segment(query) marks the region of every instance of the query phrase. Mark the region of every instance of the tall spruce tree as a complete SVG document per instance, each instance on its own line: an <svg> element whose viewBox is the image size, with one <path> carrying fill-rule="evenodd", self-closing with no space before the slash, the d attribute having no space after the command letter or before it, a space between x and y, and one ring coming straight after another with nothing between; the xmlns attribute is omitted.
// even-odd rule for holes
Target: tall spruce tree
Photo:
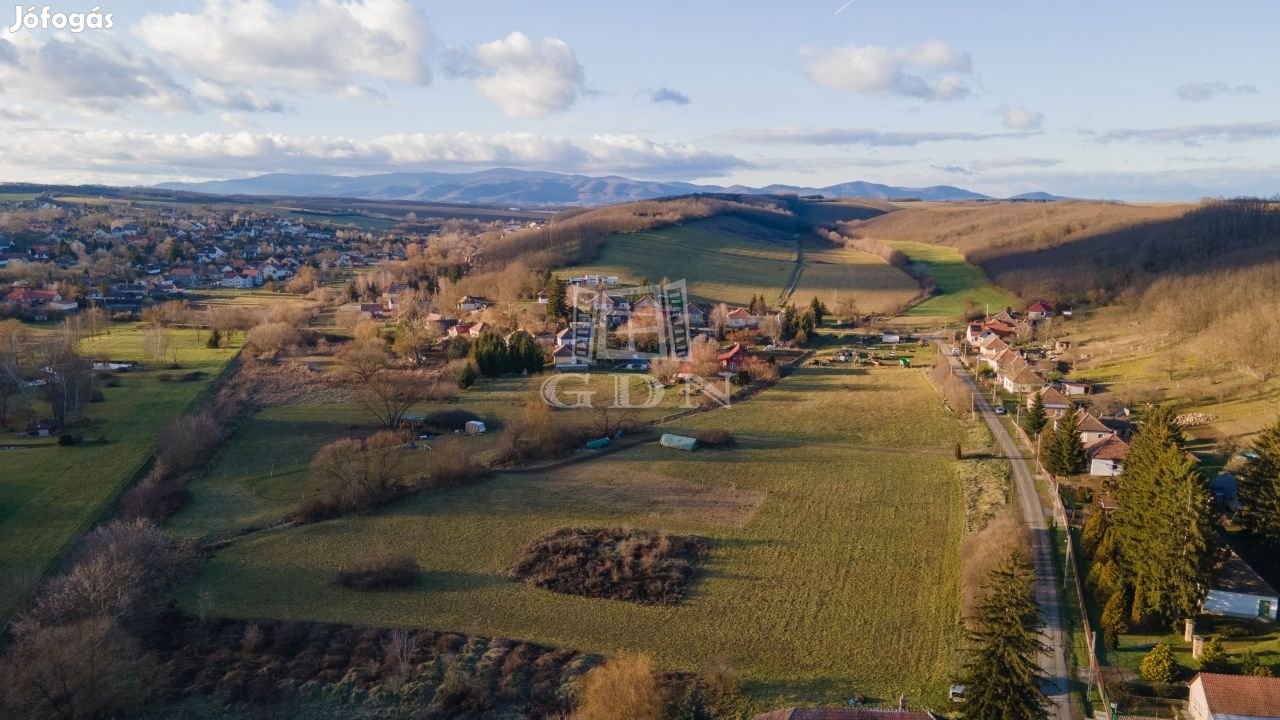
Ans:
<svg viewBox="0 0 1280 720"><path fill-rule="evenodd" d="M1114 517L1117 561L1127 584L1133 588L1131 618L1140 624L1156 616L1172 623L1197 613L1216 556L1217 540L1209 490L1202 474L1185 452L1183 437L1170 407L1148 407L1144 422L1131 444L1117 489L1118 508Z"/></svg>
<svg viewBox="0 0 1280 720"><path fill-rule="evenodd" d="M1050 473L1057 476L1075 475L1086 471L1088 461L1079 432L1079 421L1076 413L1068 411L1059 417L1049 441L1042 450L1041 462Z"/></svg>
<svg viewBox="0 0 1280 720"><path fill-rule="evenodd" d="M1025 428L1032 437L1038 436L1047 424L1048 420L1043 398L1042 392L1035 392L1032 403L1025 420Z"/></svg>
<svg viewBox="0 0 1280 720"><path fill-rule="evenodd" d="M569 314L568 308L567 291L567 284L565 280L558 278L552 278L547 287L548 301L547 305L549 314L555 318L567 318Z"/></svg>
<svg viewBox="0 0 1280 720"><path fill-rule="evenodd" d="M1244 466L1238 474L1238 495L1241 509L1235 518L1244 529L1273 548L1280 548L1280 418L1275 423L1262 431L1253 442L1252 449L1253 455L1247 459Z"/></svg>
<svg viewBox="0 0 1280 720"><path fill-rule="evenodd" d="M968 634L972 645L961 682L966 686L963 718L974 720L1040 720L1047 717L1048 701L1042 689L1045 678L1036 657L1047 648L1041 640L1042 625L1036 600L1034 570L1021 553L1015 551L991 571L983 588L984 596Z"/></svg>

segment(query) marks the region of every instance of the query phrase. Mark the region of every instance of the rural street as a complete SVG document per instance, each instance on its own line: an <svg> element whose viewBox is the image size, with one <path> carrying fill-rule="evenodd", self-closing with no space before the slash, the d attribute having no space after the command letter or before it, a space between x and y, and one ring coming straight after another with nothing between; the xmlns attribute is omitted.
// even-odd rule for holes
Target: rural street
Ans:
<svg viewBox="0 0 1280 720"><path fill-rule="evenodd" d="M1044 689L1051 702L1052 717L1058 720L1069 720L1073 718L1068 691L1069 676L1065 656L1065 640L1059 604L1058 581L1054 566L1045 509L1041 504L1034 477L1023 460L1023 454L1018 444L1001 423L986 395L978 390L972 377L957 357L947 355L954 373L961 377L974 395L976 408L982 415L996 440L999 452L1009 459L1021 516L1030 534L1032 557L1036 575L1036 596L1045 626L1045 640L1050 650L1041 656L1040 664L1048 679Z"/></svg>

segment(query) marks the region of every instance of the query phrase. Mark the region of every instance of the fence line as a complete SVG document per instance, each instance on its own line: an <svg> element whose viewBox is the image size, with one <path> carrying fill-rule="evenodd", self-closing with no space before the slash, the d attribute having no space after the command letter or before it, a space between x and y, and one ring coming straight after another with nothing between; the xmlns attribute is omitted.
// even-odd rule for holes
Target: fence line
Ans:
<svg viewBox="0 0 1280 720"><path fill-rule="evenodd" d="M1060 486L1056 477L1041 465L1038 456L1034 456L1034 465L1037 475L1048 480L1051 490L1054 521L1065 531L1064 585L1069 579L1074 590L1087 646L1090 669L1099 691L1106 718L1114 718L1101 664L1098 659L1096 649L1097 637L1091 625L1076 553L1075 542L1071 532L1071 527L1061 495ZM1036 446L1022 428L1015 425L1017 435L1027 447L1034 450Z"/></svg>

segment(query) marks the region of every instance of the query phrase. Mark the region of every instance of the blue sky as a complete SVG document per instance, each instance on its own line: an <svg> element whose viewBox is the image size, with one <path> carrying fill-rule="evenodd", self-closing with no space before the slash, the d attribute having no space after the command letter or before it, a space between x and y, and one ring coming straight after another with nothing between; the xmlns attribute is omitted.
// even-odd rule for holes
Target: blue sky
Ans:
<svg viewBox="0 0 1280 720"><path fill-rule="evenodd" d="M996 195L1034 190L1135 200L1196 199L1205 195L1280 194L1280 50L1274 40L1280 9L1276 2L953 2L866 0L820 2L438 3L408 0L188 0L153 3L102 0L114 28L77 33L38 28L9 32L16 11L0 11L0 179L125 184L248 176L265 172L367 173L422 170L468 171L497 166L702 182L820 186L858 179L902 185L953 184ZM72 13L89 7L53 2L51 12Z"/></svg>

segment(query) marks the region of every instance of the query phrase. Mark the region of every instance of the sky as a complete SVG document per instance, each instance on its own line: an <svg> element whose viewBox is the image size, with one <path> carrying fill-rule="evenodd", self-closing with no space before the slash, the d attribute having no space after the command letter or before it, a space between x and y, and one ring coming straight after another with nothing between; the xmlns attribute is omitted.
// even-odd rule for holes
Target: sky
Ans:
<svg viewBox="0 0 1280 720"><path fill-rule="evenodd" d="M270 172L355 174L431 170L464 172L501 167L706 183L822 187L856 179L914 187L948 183L999 197L1029 191L1141 201L1280 194L1280 48L1280 2L1269 0L1077 2L874 0L570 2L429 2L425 0L100 0L100 13L111 13L110 29L19 26L17 7L0 8L0 181L128 185L246 177ZM94 7L65 0L49 5L52 20Z"/></svg>

